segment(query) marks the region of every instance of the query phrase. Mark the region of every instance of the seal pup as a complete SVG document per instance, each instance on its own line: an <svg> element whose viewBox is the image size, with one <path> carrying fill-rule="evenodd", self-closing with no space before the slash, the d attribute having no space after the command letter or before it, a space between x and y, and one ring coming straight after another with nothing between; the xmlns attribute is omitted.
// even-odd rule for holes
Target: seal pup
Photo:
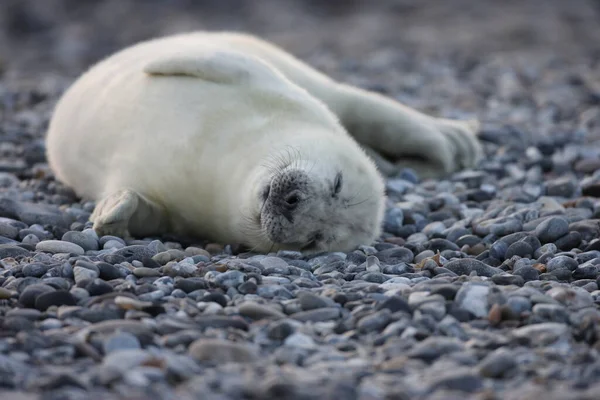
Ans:
<svg viewBox="0 0 600 400"><path fill-rule="evenodd" d="M311 253L326 251L350 251L359 245L372 243L380 234L385 199L383 178L376 165L411 166L425 176L439 176L474 164L481 151L475 136L478 122L445 120L427 116L383 96L336 82L269 43L245 34L196 32L144 41L113 54L90 68L71 85L56 105L47 133L47 159L58 180L71 187L78 195L98 202L90 219L99 235L150 236L169 232L227 243L240 243L260 252L288 249Z"/></svg>

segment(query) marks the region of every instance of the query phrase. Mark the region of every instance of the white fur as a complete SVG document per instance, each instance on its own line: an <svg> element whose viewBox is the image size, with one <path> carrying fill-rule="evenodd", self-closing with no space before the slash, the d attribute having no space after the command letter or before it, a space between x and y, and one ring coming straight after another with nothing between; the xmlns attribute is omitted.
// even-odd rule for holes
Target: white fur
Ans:
<svg viewBox="0 0 600 400"><path fill-rule="evenodd" d="M339 169L344 172L344 194L365 202L350 208L338 206L315 208L314 215L306 212L305 224L296 223L298 243L303 241L316 224L323 224L337 240L323 250L349 250L360 244L368 244L379 235L384 206L383 182L372 161L347 131L364 146L398 158L398 165L405 165L400 157L404 154L424 154L431 163L412 165L425 175L437 175L472 165L480 151L472 134L477 123L440 120L430 117L378 95L337 83L272 45L247 35L200 32L146 41L120 51L95 65L75 82L58 102L46 137L48 160L58 179L73 188L79 196L100 201L92 217L98 232L106 232L113 223L117 234L145 234L162 233L166 230L218 241L244 243L262 251L290 246L276 245L255 233L261 229L251 217L260 212L260 187L273 176L268 164L290 154L293 164L310 171L318 185L327 183Z"/></svg>

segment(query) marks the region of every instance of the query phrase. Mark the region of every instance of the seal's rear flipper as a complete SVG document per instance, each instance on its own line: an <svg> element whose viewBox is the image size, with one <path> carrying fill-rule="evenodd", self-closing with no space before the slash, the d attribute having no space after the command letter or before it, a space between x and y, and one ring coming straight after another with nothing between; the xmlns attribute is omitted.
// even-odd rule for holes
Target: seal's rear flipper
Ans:
<svg viewBox="0 0 600 400"><path fill-rule="evenodd" d="M167 222L166 215L161 207L155 203L148 200L132 190L122 189L103 198L96 206L90 218L90 220L94 223L93 228L99 236L108 235L112 235L124 238L129 238L132 234L138 236L143 236L155 234L161 232L164 228Z"/></svg>
<svg viewBox="0 0 600 400"><path fill-rule="evenodd" d="M219 50L200 54L192 54L178 53L153 60L144 67L144 72L150 75L181 76L193 77L217 83L228 84L256 83L264 85L279 75L272 67L255 57L232 51ZM278 77L282 79L283 75Z"/></svg>

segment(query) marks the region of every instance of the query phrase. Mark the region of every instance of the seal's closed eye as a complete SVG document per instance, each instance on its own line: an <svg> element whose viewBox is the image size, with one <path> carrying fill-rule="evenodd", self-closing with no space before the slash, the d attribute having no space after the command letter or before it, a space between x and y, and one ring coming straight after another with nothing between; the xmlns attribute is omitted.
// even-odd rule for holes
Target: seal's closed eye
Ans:
<svg viewBox="0 0 600 400"><path fill-rule="evenodd" d="M342 188L343 179L342 178L342 174L340 171L336 176L334 180L333 190L332 197L336 197L340 192Z"/></svg>

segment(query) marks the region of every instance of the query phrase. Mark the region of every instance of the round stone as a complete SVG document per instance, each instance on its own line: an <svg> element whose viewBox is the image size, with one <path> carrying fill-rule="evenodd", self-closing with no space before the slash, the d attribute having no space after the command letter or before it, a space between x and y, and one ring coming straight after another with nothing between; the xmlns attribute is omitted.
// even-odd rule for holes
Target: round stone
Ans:
<svg viewBox="0 0 600 400"><path fill-rule="evenodd" d="M113 291L113 287L101 279L97 278L88 283L85 288L88 292L90 296L99 296Z"/></svg>
<svg viewBox="0 0 600 400"><path fill-rule="evenodd" d="M535 234L542 243L546 243L553 242L565 235L569 233L569 223L565 218L561 217L552 217L543 221L537 226L535 230Z"/></svg>
<svg viewBox="0 0 600 400"><path fill-rule="evenodd" d="M35 301L35 308L41 311L45 311L51 306L74 305L76 304L76 300L70 292L63 290L58 290L56 291L43 293L38 296Z"/></svg>
<svg viewBox="0 0 600 400"><path fill-rule="evenodd" d="M112 352L121 350L140 349L141 345L137 337L130 333L126 332L117 332L110 335L104 340L103 345L104 354L108 354Z"/></svg>
<svg viewBox="0 0 600 400"><path fill-rule="evenodd" d="M98 240L90 235L82 232L76 231L68 231L63 235L61 240L73 243L79 246L85 250L99 250L99 245Z"/></svg>
<svg viewBox="0 0 600 400"><path fill-rule="evenodd" d="M19 297L19 302L25 307L34 308L37 297L42 294L55 291L54 287L44 284L33 284L26 287L22 292Z"/></svg>

